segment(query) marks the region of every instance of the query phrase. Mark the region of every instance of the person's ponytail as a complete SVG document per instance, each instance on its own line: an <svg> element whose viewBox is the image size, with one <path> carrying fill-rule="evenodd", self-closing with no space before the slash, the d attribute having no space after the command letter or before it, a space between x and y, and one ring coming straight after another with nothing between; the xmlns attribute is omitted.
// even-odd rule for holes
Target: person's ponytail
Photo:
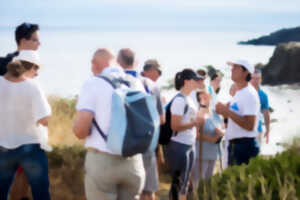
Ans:
<svg viewBox="0 0 300 200"><path fill-rule="evenodd" d="M182 72L178 72L177 74L176 72L175 79L175 88L176 90L180 90L184 85L184 81L182 76Z"/></svg>
<svg viewBox="0 0 300 200"><path fill-rule="evenodd" d="M26 70L20 61L12 61L14 62L10 62L7 66L7 72L12 76L17 78L21 76Z"/></svg>

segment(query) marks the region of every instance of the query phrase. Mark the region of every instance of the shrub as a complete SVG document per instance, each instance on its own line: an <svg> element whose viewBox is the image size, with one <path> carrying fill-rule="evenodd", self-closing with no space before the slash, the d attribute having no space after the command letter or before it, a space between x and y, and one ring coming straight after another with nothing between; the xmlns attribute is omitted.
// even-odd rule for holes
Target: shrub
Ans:
<svg viewBox="0 0 300 200"><path fill-rule="evenodd" d="M291 200L300 198L300 148L295 145L286 151L271 158L263 158L262 155L251 160L248 166L244 165L231 167L222 172L222 174L218 174L212 177L210 181L206 182L200 182L198 192L199 199L208 200L222 199L239 200L247 199L260 200L282 199Z"/></svg>
<svg viewBox="0 0 300 200"><path fill-rule="evenodd" d="M83 168L84 164L84 158L86 151L83 146L76 146L68 147L64 146L58 147L54 147L53 152L48 152L49 168L50 185L51 195L52 199L77 200L85 200L84 191L84 172Z"/></svg>

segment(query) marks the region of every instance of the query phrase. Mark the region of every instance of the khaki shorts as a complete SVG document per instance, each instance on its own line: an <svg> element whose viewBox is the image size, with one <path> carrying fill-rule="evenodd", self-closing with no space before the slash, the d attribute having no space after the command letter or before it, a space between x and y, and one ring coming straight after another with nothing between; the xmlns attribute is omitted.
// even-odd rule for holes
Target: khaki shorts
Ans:
<svg viewBox="0 0 300 200"><path fill-rule="evenodd" d="M87 200L117 200L138 200L144 186L145 174L142 158L140 154L129 158L125 158L120 156L106 153L102 153L94 151L88 151L85 161L85 189Z"/></svg>

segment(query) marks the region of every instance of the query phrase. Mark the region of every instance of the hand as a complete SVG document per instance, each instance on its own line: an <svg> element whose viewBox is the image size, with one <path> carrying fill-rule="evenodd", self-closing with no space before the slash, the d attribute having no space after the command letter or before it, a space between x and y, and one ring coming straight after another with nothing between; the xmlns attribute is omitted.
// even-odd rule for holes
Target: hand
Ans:
<svg viewBox="0 0 300 200"><path fill-rule="evenodd" d="M267 130L264 135L264 136L266 139L266 144L270 143L269 142L269 130Z"/></svg>
<svg viewBox="0 0 300 200"><path fill-rule="evenodd" d="M227 118L227 114L229 110L229 109L228 105L224 104L220 102L219 101L216 105L216 112L221 115L223 115L223 117Z"/></svg>
<svg viewBox="0 0 300 200"><path fill-rule="evenodd" d="M165 161L164 156L160 155L162 156L158 156L158 162L163 165L164 163L165 165Z"/></svg>
<svg viewBox="0 0 300 200"><path fill-rule="evenodd" d="M195 126L197 127L201 127L205 122L205 121L204 117L198 116L197 116L194 122Z"/></svg>
<svg viewBox="0 0 300 200"><path fill-rule="evenodd" d="M216 130L216 134L218 137L219 138L224 136L224 132L221 130L217 128Z"/></svg>
<svg viewBox="0 0 300 200"><path fill-rule="evenodd" d="M162 146L160 145L158 146L157 157L159 165L159 166L165 164L164 154L163 153Z"/></svg>

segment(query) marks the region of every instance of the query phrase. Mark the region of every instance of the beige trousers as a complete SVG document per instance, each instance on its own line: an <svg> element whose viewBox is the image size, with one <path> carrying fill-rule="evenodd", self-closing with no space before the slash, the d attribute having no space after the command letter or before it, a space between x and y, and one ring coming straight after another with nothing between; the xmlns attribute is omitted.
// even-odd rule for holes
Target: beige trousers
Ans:
<svg viewBox="0 0 300 200"><path fill-rule="evenodd" d="M145 176L145 171L143 166L143 162L141 154L129 158L125 158L120 156L97 152L91 152L89 151L86 156L85 165L85 189L87 200L138 200L144 186Z"/></svg>

